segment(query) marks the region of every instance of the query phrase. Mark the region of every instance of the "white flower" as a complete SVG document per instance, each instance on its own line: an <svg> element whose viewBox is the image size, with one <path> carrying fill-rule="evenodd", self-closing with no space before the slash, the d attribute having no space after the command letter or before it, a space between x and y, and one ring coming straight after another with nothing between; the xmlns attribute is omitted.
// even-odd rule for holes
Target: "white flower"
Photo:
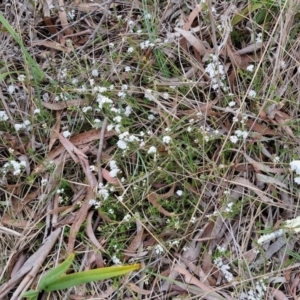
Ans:
<svg viewBox="0 0 300 300"><path fill-rule="evenodd" d="M146 89L144 96L145 98L151 101L152 101L152 90L150 89Z"/></svg>
<svg viewBox="0 0 300 300"><path fill-rule="evenodd" d="M148 151L147 153L149 154L153 154L157 152L157 151L156 147L152 146L151 146Z"/></svg>
<svg viewBox="0 0 300 300"><path fill-rule="evenodd" d="M253 72L254 68L254 66L255 65L251 64L247 66L246 70L250 72Z"/></svg>
<svg viewBox="0 0 300 300"><path fill-rule="evenodd" d="M162 97L167 100L169 98L169 94L166 92L164 93L163 93Z"/></svg>
<svg viewBox="0 0 300 300"><path fill-rule="evenodd" d="M296 184L300 184L300 177L296 177L295 176L294 181Z"/></svg>
<svg viewBox="0 0 300 300"><path fill-rule="evenodd" d="M14 124L14 127L16 131L18 131L24 128L25 128L24 124Z"/></svg>
<svg viewBox="0 0 300 300"><path fill-rule="evenodd" d="M7 91L9 94L13 94L14 93L16 88L15 85L9 85Z"/></svg>
<svg viewBox="0 0 300 300"><path fill-rule="evenodd" d="M20 82L24 82L26 77L25 75L21 74L18 76L18 81Z"/></svg>
<svg viewBox="0 0 300 300"><path fill-rule="evenodd" d="M124 114L126 114L124 115L128 117L132 112L132 107L130 106L126 106Z"/></svg>
<svg viewBox="0 0 300 300"><path fill-rule="evenodd" d="M236 136L239 137L243 137L243 139L246 139L248 136L248 132L239 130L236 130L235 133Z"/></svg>
<svg viewBox="0 0 300 300"><path fill-rule="evenodd" d="M132 53L134 50L134 48L133 47L129 47L127 51L128 53Z"/></svg>
<svg viewBox="0 0 300 300"><path fill-rule="evenodd" d="M40 109L34 109L33 113L36 114L40 114Z"/></svg>
<svg viewBox="0 0 300 300"><path fill-rule="evenodd" d="M235 123L236 122L238 122L238 118L237 117L233 117L232 121Z"/></svg>
<svg viewBox="0 0 300 300"><path fill-rule="evenodd" d="M62 135L66 138L70 137L71 133L67 130L65 131L64 132L63 130Z"/></svg>
<svg viewBox="0 0 300 300"><path fill-rule="evenodd" d="M238 139L238 137L234 135L230 136L230 141L235 144L237 143Z"/></svg>
<svg viewBox="0 0 300 300"><path fill-rule="evenodd" d="M281 61L280 64L281 69L285 69L286 67L287 66L285 61Z"/></svg>
<svg viewBox="0 0 300 300"><path fill-rule="evenodd" d="M169 136L164 136L163 139L163 143L168 144L169 144L172 138Z"/></svg>
<svg viewBox="0 0 300 300"><path fill-rule="evenodd" d="M254 90L250 90L248 95L250 96L248 97L256 97L256 92Z"/></svg>
<svg viewBox="0 0 300 300"><path fill-rule="evenodd" d="M97 69L93 69L92 72L92 76L94 77L98 77L99 73Z"/></svg>
<svg viewBox="0 0 300 300"><path fill-rule="evenodd" d="M123 149L121 150L126 150L127 148L128 147L126 142L122 140L119 140L117 143L118 148Z"/></svg>
<svg viewBox="0 0 300 300"><path fill-rule="evenodd" d="M100 92L97 96L96 102L97 100L100 109L102 109L102 108L105 103L112 104L113 104L113 101L107 97L102 95Z"/></svg>
<svg viewBox="0 0 300 300"><path fill-rule="evenodd" d="M113 254L112 259L113 263L117 265L121 264L121 261L114 255Z"/></svg>
<svg viewBox="0 0 300 300"><path fill-rule="evenodd" d="M130 66L126 66L125 68L125 72L130 72L131 71L131 67Z"/></svg>
<svg viewBox="0 0 300 300"><path fill-rule="evenodd" d="M99 196L103 198L103 200L105 200L109 197L109 193L108 189L104 188L100 188L98 191Z"/></svg>
<svg viewBox="0 0 300 300"><path fill-rule="evenodd" d="M4 121L8 120L8 117L5 111L0 111L0 121Z"/></svg>
<svg viewBox="0 0 300 300"><path fill-rule="evenodd" d="M122 119L122 117L121 116L117 116L113 118L113 122L114 121L118 123L120 123Z"/></svg>
<svg viewBox="0 0 300 300"><path fill-rule="evenodd" d="M112 42L108 44L110 48L113 48L114 46L114 42L113 44Z"/></svg>
<svg viewBox="0 0 300 300"><path fill-rule="evenodd" d="M153 120L156 118L153 114L149 114L148 116L148 120L152 121Z"/></svg>
<svg viewBox="0 0 300 300"><path fill-rule="evenodd" d="M163 247L159 244L155 246L154 249L157 255L158 253L158 255L164 253L164 251Z"/></svg>
<svg viewBox="0 0 300 300"><path fill-rule="evenodd" d="M131 215L130 214L126 214L123 219L126 223L127 222L130 221L131 217Z"/></svg>
<svg viewBox="0 0 300 300"><path fill-rule="evenodd" d="M182 190L177 190L176 193L178 196L182 196L183 192Z"/></svg>
<svg viewBox="0 0 300 300"><path fill-rule="evenodd" d="M234 101L232 101L227 104L229 105L227 106L232 107L236 105L236 102Z"/></svg>
<svg viewBox="0 0 300 300"><path fill-rule="evenodd" d="M121 88L123 91L126 90L128 90L128 85L127 84L123 84Z"/></svg>
<svg viewBox="0 0 300 300"><path fill-rule="evenodd" d="M192 217L190 220L190 223L194 224L196 221L196 217Z"/></svg>
<svg viewBox="0 0 300 300"><path fill-rule="evenodd" d="M43 186L47 185L48 181L47 179L43 178L41 181L41 185Z"/></svg>
<svg viewBox="0 0 300 300"><path fill-rule="evenodd" d="M83 107L82 110L83 113L86 113L90 110L92 110L92 107L90 106L86 106L88 107Z"/></svg>
<svg viewBox="0 0 300 300"><path fill-rule="evenodd" d="M258 43L262 42L262 33L258 33L256 39L256 43Z"/></svg>
<svg viewBox="0 0 300 300"><path fill-rule="evenodd" d="M114 85L113 84L109 86L109 89L112 90L114 89Z"/></svg>
<svg viewBox="0 0 300 300"><path fill-rule="evenodd" d="M276 163L278 163L280 161L280 157L277 156L273 158L273 162Z"/></svg>
<svg viewBox="0 0 300 300"><path fill-rule="evenodd" d="M126 97L126 93L122 91L119 91L118 94L119 97L123 99Z"/></svg>
<svg viewBox="0 0 300 300"><path fill-rule="evenodd" d="M300 175L300 160L297 160L290 162L290 166L292 170L296 172L297 175Z"/></svg>

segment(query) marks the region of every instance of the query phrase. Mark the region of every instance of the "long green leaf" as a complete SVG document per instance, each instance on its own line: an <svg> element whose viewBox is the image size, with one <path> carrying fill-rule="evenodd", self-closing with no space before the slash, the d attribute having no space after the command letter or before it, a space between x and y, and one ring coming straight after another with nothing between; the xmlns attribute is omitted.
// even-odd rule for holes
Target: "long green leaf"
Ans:
<svg viewBox="0 0 300 300"><path fill-rule="evenodd" d="M60 279L62 274L63 274L68 270L71 265L73 261L75 256L73 252L72 254L70 254L68 258L63 262L56 267L51 270L44 275L40 281L38 287L39 290L45 290L47 286L51 285L51 283L56 281Z"/></svg>
<svg viewBox="0 0 300 300"><path fill-rule="evenodd" d="M30 67L33 74L32 75L39 80L41 80L44 78L44 74L42 70L40 69L38 65L30 55L24 46L22 41L18 35L9 23L1 13L0 14L0 21L10 34L15 40L18 43L22 50L22 52Z"/></svg>
<svg viewBox="0 0 300 300"><path fill-rule="evenodd" d="M52 281L49 285L45 286L43 290L47 292L64 289L90 282L100 280L106 279L114 277L125 274L132 271L140 269L140 264L135 264L133 265L121 266L117 266L97 269L65 275L64 275Z"/></svg>

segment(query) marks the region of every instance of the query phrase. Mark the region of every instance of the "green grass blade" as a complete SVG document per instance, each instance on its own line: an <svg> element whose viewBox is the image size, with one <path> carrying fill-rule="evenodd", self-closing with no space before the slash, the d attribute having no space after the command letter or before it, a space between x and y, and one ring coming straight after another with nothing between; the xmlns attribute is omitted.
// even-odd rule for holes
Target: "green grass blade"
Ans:
<svg viewBox="0 0 300 300"><path fill-rule="evenodd" d="M95 281L102 280L118 276L123 275L132 271L140 269L140 264L133 264L135 265L120 266L116 266L110 267L91 270L62 276L51 283L45 287L44 286L44 291L49 292L68 288L90 282Z"/></svg>
<svg viewBox="0 0 300 300"><path fill-rule="evenodd" d="M41 80L44 78L44 74L42 70L40 69L38 65L35 61L30 55L24 46L22 41L18 35L9 23L1 13L0 14L0 21L6 29L19 45L21 47L23 55L24 55L26 60L30 67L32 72L32 75L39 80Z"/></svg>

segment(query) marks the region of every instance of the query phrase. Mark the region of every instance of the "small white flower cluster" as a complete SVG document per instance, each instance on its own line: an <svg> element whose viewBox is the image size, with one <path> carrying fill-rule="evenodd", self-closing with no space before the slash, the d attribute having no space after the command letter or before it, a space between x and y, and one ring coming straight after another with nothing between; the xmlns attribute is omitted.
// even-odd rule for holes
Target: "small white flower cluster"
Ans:
<svg viewBox="0 0 300 300"><path fill-rule="evenodd" d="M21 173L21 169L26 167L26 162L24 161L18 162L14 160L10 160L9 162L5 163L2 170L4 174L5 174L10 171L14 174L12 175L19 175Z"/></svg>
<svg viewBox="0 0 300 300"><path fill-rule="evenodd" d="M247 293L242 292L239 299L242 300L264 300L265 298L265 294L267 290L267 288L263 280L261 279L255 283L255 290L251 289L252 290L247 291Z"/></svg>
<svg viewBox="0 0 300 300"><path fill-rule="evenodd" d="M229 282L233 280L233 276L231 272L228 270L230 270L230 266L228 264L224 264L221 257L217 257L214 261L214 263L222 272L225 277L225 279Z"/></svg>
<svg viewBox="0 0 300 300"><path fill-rule="evenodd" d="M94 199L90 199L89 202L90 205L95 207L95 209L97 209L101 206L101 202Z"/></svg>
<svg viewBox="0 0 300 300"><path fill-rule="evenodd" d="M164 144L169 144L171 142L172 138L169 136L164 136L162 140Z"/></svg>
<svg viewBox="0 0 300 300"><path fill-rule="evenodd" d="M253 98L256 97L257 94L256 91L252 90L249 90L248 96Z"/></svg>
<svg viewBox="0 0 300 300"><path fill-rule="evenodd" d="M229 138L232 143L236 144L239 139L239 138L243 138L245 140L248 136L248 132L239 130L236 130L235 133L236 134L229 137L231 138Z"/></svg>
<svg viewBox="0 0 300 300"><path fill-rule="evenodd" d="M31 122L29 120L25 120L23 123L19 124L14 124L14 127L16 131L18 131L22 129L27 129L29 132L31 129L31 125L30 127Z"/></svg>
<svg viewBox="0 0 300 300"><path fill-rule="evenodd" d="M5 111L0 111L0 121L7 121L8 119L8 117Z"/></svg>
<svg viewBox="0 0 300 300"><path fill-rule="evenodd" d="M148 152L146 153L151 154L155 154L157 152L157 148L155 146L151 146L148 150Z"/></svg>
<svg viewBox="0 0 300 300"><path fill-rule="evenodd" d="M71 134L70 131L66 130L62 132L63 137L68 138L72 135Z"/></svg>
<svg viewBox="0 0 300 300"><path fill-rule="evenodd" d="M164 250L163 247L159 244L157 244L154 248L155 253L158 255L162 254L163 252L164 254Z"/></svg>
<svg viewBox="0 0 300 300"><path fill-rule="evenodd" d="M127 131L122 133L117 137L119 137L119 141L117 142L117 146L124 151L128 149L128 143L139 142L143 143L143 139L141 139L137 137L134 135L129 134L129 132Z"/></svg>
<svg viewBox="0 0 300 300"><path fill-rule="evenodd" d="M129 222L131 218L132 218L130 214L126 214L123 219L123 221L128 222Z"/></svg>
<svg viewBox="0 0 300 300"><path fill-rule="evenodd" d="M172 241L169 241L169 245L172 247L178 247L179 245L179 240L176 239Z"/></svg>
<svg viewBox="0 0 300 300"><path fill-rule="evenodd" d="M9 94L13 94L15 92L16 88L16 86L12 84L13 85L9 85L7 89L7 91Z"/></svg>
<svg viewBox="0 0 300 300"><path fill-rule="evenodd" d="M232 212L232 207L234 203L232 202L231 202L227 203L227 204L224 211L228 213L231 212Z"/></svg>
<svg viewBox="0 0 300 300"><path fill-rule="evenodd" d="M107 183L104 187L103 183L99 183L98 187L98 191L97 192L98 196L104 200L105 200L109 197L110 191L108 184Z"/></svg>
<svg viewBox="0 0 300 300"><path fill-rule="evenodd" d="M224 83L226 78L225 73L224 67L219 61L218 57L214 54L210 54L210 61L205 69L205 72L208 73L212 83L212 88L215 90L222 88L223 91L228 91L228 86Z"/></svg>
<svg viewBox="0 0 300 300"><path fill-rule="evenodd" d="M254 66L255 65L251 64L247 66L246 70L252 73L254 70Z"/></svg>
<svg viewBox="0 0 300 300"><path fill-rule="evenodd" d="M122 264L121 263L120 259L115 256L117 255L113 255L112 258L113 263L116 265Z"/></svg>
<svg viewBox="0 0 300 300"><path fill-rule="evenodd" d="M298 176L294 178L295 183L300 184L300 160L296 160L291 162L290 161L290 166L292 170L296 172L297 175Z"/></svg>
<svg viewBox="0 0 300 300"><path fill-rule="evenodd" d="M148 49L149 47L152 48L156 45L155 44L150 42L151 41L147 40L145 41L140 43L140 46L142 50Z"/></svg>
<svg viewBox="0 0 300 300"><path fill-rule="evenodd" d="M110 166L111 171L109 173L111 177L116 177L118 173L122 172L121 171L118 167L115 160L111 160L109 164Z"/></svg>
<svg viewBox="0 0 300 300"><path fill-rule="evenodd" d="M256 43L261 43L262 41L262 33L258 33L256 37Z"/></svg>

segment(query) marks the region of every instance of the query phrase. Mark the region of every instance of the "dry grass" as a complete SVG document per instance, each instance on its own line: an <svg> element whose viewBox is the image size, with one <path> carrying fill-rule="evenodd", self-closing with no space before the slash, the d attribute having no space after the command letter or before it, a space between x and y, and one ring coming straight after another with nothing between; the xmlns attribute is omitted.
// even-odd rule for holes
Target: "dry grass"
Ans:
<svg viewBox="0 0 300 300"><path fill-rule="evenodd" d="M40 295L44 299L296 299L299 292L299 246L296 228L285 229L285 221L298 217L299 188L289 164L300 157L299 136L299 32L300 2L295 0L283 2L207 1L200 5L195 1L108 1L102 4L83 1L33 2L24 0L14 1L10 4L0 4L0 10L37 64L33 66L5 26L0 26L1 49L0 104L8 119L0 121L0 162L1 170L0 230L1 234L0 299L20 299L22 293L37 286L39 278L74 251L76 255L73 272L117 264L142 263L141 270L119 278ZM263 235L283 228L284 234L261 245L257 240ZM44 77L39 78L36 67L40 68ZM29 257L35 263L24 263ZM21 161L24 165L15 170Z"/></svg>

